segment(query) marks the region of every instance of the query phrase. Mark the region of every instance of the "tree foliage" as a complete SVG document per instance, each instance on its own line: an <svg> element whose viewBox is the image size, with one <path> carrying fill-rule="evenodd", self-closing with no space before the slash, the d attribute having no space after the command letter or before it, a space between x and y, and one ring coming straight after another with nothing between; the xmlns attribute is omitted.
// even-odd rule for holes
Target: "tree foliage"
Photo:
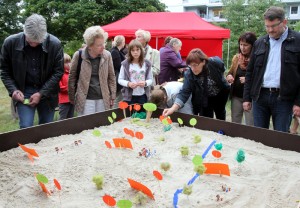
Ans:
<svg viewBox="0 0 300 208"><path fill-rule="evenodd" d="M138 12L156 12L165 10L165 5L156 0L141 1L139 0L51 0L53 1L45 0L24 0L24 6L25 10L24 15L28 16L33 13L38 13L42 15L46 18L49 32L57 36L65 43L69 41L75 41L82 40L82 35L87 27L94 25L105 25L118 20L126 16L133 11Z"/></svg>
<svg viewBox="0 0 300 208"><path fill-rule="evenodd" d="M227 28L229 28L231 32L231 36L229 42L229 48L230 53L229 56L227 51L228 41L224 41L224 48L223 55L225 63L228 61L230 66L232 56L238 52L238 39L241 34L248 31L254 32L258 38L266 33L264 26L263 15L267 8L274 5L280 6L280 2L276 0L248 0L246 4L244 0L223 0L224 10L224 15L227 20L227 22L218 25ZM227 61L227 54L229 58Z"/></svg>
<svg viewBox="0 0 300 208"><path fill-rule="evenodd" d="M0 0L0 46L1 46L5 38L10 35L16 33L22 29L21 24L19 24L23 21L21 21L20 10L21 8L19 4L20 0Z"/></svg>

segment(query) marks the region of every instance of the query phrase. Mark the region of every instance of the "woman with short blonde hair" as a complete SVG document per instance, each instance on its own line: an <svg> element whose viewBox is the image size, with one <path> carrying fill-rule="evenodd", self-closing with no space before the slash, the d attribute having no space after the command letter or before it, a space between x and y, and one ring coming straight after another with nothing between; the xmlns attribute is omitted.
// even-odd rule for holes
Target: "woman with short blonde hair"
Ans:
<svg viewBox="0 0 300 208"><path fill-rule="evenodd" d="M69 78L69 94L70 102L75 104L75 108L79 115L85 115L104 111L112 108L116 94L116 82L112 59L110 52L104 49L108 35L100 26L93 26L88 28L87 28L83 35L84 40L87 46L81 50L81 55L78 50L73 56ZM81 63L81 66L77 65ZM80 70L78 71L78 66Z"/></svg>
<svg viewBox="0 0 300 208"><path fill-rule="evenodd" d="M144 49L144 58L150 61L152 65L151 68L153 76L153 84L154 86L157 82L157 78L160 72L160 53L158 50L154 49L148 44L151 38L151 34L149 31L145 31L145 30L140 29L135 32L136 39L142 44L142 45Z"/></svg>

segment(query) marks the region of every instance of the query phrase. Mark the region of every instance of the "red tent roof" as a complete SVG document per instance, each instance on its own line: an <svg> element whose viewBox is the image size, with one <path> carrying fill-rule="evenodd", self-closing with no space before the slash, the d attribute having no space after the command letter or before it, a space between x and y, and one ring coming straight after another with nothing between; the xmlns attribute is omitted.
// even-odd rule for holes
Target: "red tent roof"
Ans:
<svg viewBox="0 0 300 208"><path fill-rule="evenodd" d="M135 30L142 29L146 30L151 33L151 37L160 37L173 36L178 38L199 39L225 39L230 37L230 30L219 27L211 24L205 21L193 12L182 12L178 13L162 12L133 12L122 19L110 24L103 26L103 29L108 33L110 37L118 35L123 35L126 37L134 37Z"/></svg>

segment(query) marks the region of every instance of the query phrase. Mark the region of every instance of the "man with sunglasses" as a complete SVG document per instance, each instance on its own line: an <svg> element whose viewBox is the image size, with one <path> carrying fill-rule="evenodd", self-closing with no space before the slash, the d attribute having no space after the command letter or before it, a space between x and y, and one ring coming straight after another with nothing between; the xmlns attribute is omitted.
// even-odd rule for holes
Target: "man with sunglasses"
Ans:
<svg viewBox="0 0 300 208"><path fill-rule="evenodd" d="M6 38L3 44L0 55L0 62L1 78L4 84L13 100L19 116L19 122L20 128L24 128L33 126L35 111L38 111L39 124L47 123L53 121L55 108L58 104L58 100L59 82L64 72L63 48L62 48L60 40L47 32L47 27L45 18L38 14L34 14L27 18L24 24L24 32L12 35Z"/></svg>
<svg viewBox="0 0 300 208"><path fill-rule="evenodd" d="M264 128L269 128L270 120L271 116L273 122L274 130L288 132L292 117L292 113L299 117L300 113L300 33L293 31L287 27L287 19L285 19L285 13L284 8L272 6L265 11L264 16L264 22L267 35L263 36L255 42L252 52L249 64L247 68L243 99L244 99L243 107L246 112L253 107L254 126Z"/></svg>

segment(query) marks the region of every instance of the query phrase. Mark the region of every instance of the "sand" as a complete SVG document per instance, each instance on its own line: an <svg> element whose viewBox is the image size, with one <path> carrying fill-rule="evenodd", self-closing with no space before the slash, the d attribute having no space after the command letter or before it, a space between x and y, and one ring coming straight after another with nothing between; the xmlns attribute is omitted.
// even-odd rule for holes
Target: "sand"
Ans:
<svg viewBox="0 0 300 208"><path fill-rule="evenodd" d="M195 155L201 155L214 140L218 143L222 143L221 158L215 158L212 154L213 147L204 159L204 163L218 163L229 164L230 176L215 174L207 174L201 175L193 182L191 195L178 194L177 208L206 208L227 207L233 208L248 207L258 208L275 207L280 208L297 207L300 196L300 153L272 148L253 141L241 138L233 138L213 132L200 130L188 127L179 127L178 123L173 123L170 131L164 132L162 123L157 119L151 119L148 127L131 123L132 119L126 119L108 126L103 126L94 129L101 131L101 136L93 136L93 129L84 131L80 134L68 135L45 139L37 144L25 144L30 148L34 148L39 155L32 164L23 150L19 147L0 153L0 207L6 208L33 207L93 208L100 207L108 207L101 198L106 194L113 196L116 201L125 199L134 202L138 191L131 188L127 180L129 178L141 183L149 188L154 195L154 200L148 197L141 206L135 202L132 207L161 208L173 208L173 197L177 189L182 189L195 174L192 160ZM42 190L34 176L36 172L44 175L50 180L45 186L53 192L48 196ZM134 149L116 148L111 140L123 137L130 140ZM104 175L103 190L98 190L91 179L98 174ZM144 139L132 137L124 133L124 127L144 134ZM242 148L245 153L245 161L238 163L236 159L237 151ZM189 156L183 157L180 152L181 146L188 146L190 151ZM151 157L138 156L143 148L150 149ZM161 162L169 162L171 166L170 170L165 172L160 167ZM163 175L163 179L159 181L152 175L155 169ZM200 135L202 141L196 145L193 141L193 135ZM57 179L62 187L60 192L54 186L53 179ZM109 141L113 148L109 149L105 146L105 141ZM222 190L222 186L227 188L227 192ZM220 199L218 201L216 195L220 195ZM76 140L79 145L74 145Z"/></svg>

